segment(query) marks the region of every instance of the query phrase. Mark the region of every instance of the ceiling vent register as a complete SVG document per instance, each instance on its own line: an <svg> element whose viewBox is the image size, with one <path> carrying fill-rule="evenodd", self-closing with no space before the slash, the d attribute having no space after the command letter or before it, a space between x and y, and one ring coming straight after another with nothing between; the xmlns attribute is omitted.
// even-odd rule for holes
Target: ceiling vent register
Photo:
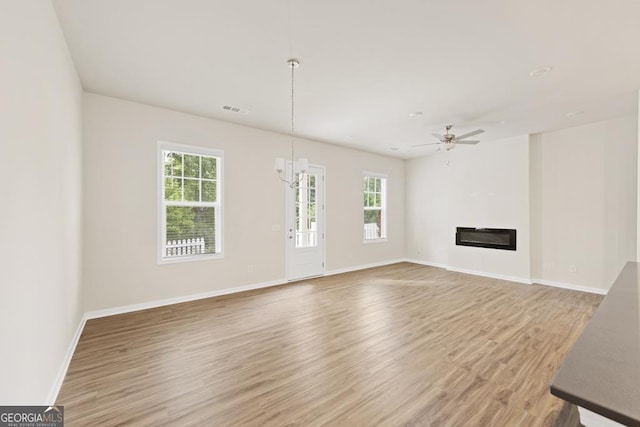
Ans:
<svg viewBox="0 0 640 427"><path fill-rule="evenodd" d="M230 112L237 113L241 114L246 115L249 113L249 110L244 109L237 107L227 105L223 105L222 108L224 110Z"/></svg>

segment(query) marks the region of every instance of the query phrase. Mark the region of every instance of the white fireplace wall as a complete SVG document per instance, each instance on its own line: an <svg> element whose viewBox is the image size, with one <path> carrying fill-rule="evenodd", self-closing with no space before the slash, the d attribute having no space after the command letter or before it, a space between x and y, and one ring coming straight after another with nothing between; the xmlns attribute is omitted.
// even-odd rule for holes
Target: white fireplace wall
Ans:
<svg viewBox="0 0 640 427"><path fill-rule="evenodd" d="M448 268L452 270L473 272L527 282L530 277L529 224L529 186L528 135L466 147L458 147L450 153L449 178L449 204L448 223L451 237L448 242ZM517 251L459 246L455 245L455 226L517 229Z"/></svg>
<svg viewBox="0 0 640 427"><path fill-rule="evenodd" d="M527 282L530 278L529 199L529 137L527 135L470 146L457 147L449 152L437 152L424 157L407 161L406 174L406 198L407 202L406 229L413 231L406 236L406 250L408 258L424 263L445 266L452 270ZM455 231L457 226L517 229L517 251L511 251L455 245Z"/></svg>

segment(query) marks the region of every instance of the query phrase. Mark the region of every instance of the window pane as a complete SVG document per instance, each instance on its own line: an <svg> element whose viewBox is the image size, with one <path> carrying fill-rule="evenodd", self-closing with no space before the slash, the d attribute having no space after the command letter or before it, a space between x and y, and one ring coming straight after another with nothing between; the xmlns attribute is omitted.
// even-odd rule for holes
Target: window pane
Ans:
<svg viewBox="0 0 640 427"><path fill-rule="evenodd" d="M184 201L200 201L200 181L196 179L184 179Z"/></svg>
<svg viewBox="0 0 640 427"><path fill-rule="evenodd" d="M368 206L374 207L377 206L376 203L376 198L374 193L369 193L368 196Z"/></svg>
<svg viewBox="0 0 640 427"><path fill-rule="evenodd" d="M372 223L378 223L380 218L380 210L365 210L364 213L364 220L365 224Z"/></svg>
<svg viewBox="0 0 640 427"><path fill-rule="evenodd" d="M194 155L184 154L184 176L186 177L199 178L200 174L200 167L199 162L200 156Z"/></svg>
<svg viewBox="0 0 640 427"><path fill-rule="evenodd" d="M295 192L296 202L296 230L295 247L309 247L317 245L317 233L313 232L316 230L316 203L315 205L316 194L317 176L312 174L306 174L302 176L299 187Z"/></svg>
<svg viewBox="0 0 640 427"><path fill-rule="evenodd" d="M298 216L301 218L306 218L308 215L308 207L306 203L300 203L299 206L298 212Z"/></svg>
<svg viewBox="0 0 640 427"><path fill-rule="evenodd" d="M182 154L180 153L168 151L163 151L164 155L164 166L165 164L164 172L165 176L173 176L182 177Z"/></svg>
<svg viewBox="0 0 640 427"><path fill-rule="evenodd" d="M376 179L374 178L369 178L369 182L368 189L369 191L374 192L376 191Z"/></svg>
<svg viewBox="0 0 640 427"><path fill-rule="evenodd" d="M166 252L165 256L170 257L204 253L209 254L215 253L215 207L186 207L168 206L166 209Z"/></svg>
<svg viewBox="0 0 640 427"><path fill-rule="evenodd" d="M217 197L216 190L216 181L202 181L202 202L215 202Z"/></svg>
<svg viewBox="0 0 640 427"><path fill-rule="evenodd" d="M216 175L216 171L217 165L216 158L210 157L202 156L202 178L209 179L217 179Z"/></svg>
<svg viewBox="0 0 640 427"><path fill-rule="evenodd" d="M364 210L364 239L376 239L381 237L381 210Z"/></svg>
<svg viewBox="0 0 640 427"><path fill-rule="evenodd" d="M182 201L182 190L181 185L182 179L178 178L165 178L164 183L165 181L165 200L178 201Z"/></svg>
<svg viewBox="0 0 640 427"><path fill-rule="evenodd" d="M369 223L371 224L364 224L364 238L365 240L370 239L377 239L381 238L380 231L380 229L378 225L374 223Z"/></svg>
<svg viewBox="0 0 640 427"><path fill-rule="evenodd" d="M382 204L381 199L381 193L376 193L375 198L375 206L377 207L381 207Z"/></svg>

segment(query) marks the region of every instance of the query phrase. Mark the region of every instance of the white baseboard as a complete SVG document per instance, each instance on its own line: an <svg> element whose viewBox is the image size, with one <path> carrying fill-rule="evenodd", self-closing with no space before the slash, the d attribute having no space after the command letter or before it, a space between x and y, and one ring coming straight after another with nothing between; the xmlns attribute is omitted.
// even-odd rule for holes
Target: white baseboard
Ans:
<svg viewBox="0 0 640 427"><path fill-rule="evenodd" d="M374 263L361 265L350 267L340 269L328 270L324 272L324 276L328 276L356 271L372 268L394 264L407 261L404 259L395 259Z"/></svg>
<svg viewBox="0 0 640 427"><path fill-rule="evenodd" d="M446 264L436 263L428 261L408 258L403 260L406 262L417 264L434 267L439 268L447 269L447 265Z"/></svg>
<svg viewBox="0 0 640 427"><path fill-rule="evenodd" d="M43 403L43 405L50 406L55 404L57 397L66 375L68 369L86 322L86 314L80 320L80 321L63 360L49 393L47 397L47 401Z"/></svg>
<svg viewBox="0 0 640 427"><path fill-rule="evenodd" d="M526 284L530 284L532 283L530 279L512 276L503 275L492 273L474 270L465 269L454 267L449 266L445 264L435 263L427 261L412 259L406 259L404 261L418 264L440 268L447 269L445 270L456 272L473 275L498 279L508 281Z"/></svg>
<svg viewBox="0 0 640 427"><path fill-rule="evenodd" d="M414 259L405 259L404 261L412 263L435 267L446 269L452 271L480 276L500 279L515 282L527 284L537 284L554 287L578 291L604 295L606 295L608 291L603 289L552 281L534 278L530 279L508 276L501 275L472 270L463 269L452 267L442 264L426 261Z"/></svg>
<svg viewBox="0 0 640 427"><path fill-rule="evenodd" d="M532 284L531 279L523 278L514 276L510 276L485 272L473 270L464 269L455 267L448 266L446 270L462 273L480 276L514 282L525 284Z"/></svg>
<svg viewBox="0 0 640 427"><path fill-rule="evenodd" d="M277 280L230 288L166 299L147 302L87 312L85 315L86 320L97 318L126 313L164 306L213 297L281 285L289 283L285 278ZM386 261L334 270L325 271L324 275L332 275L382 266L403 262L405 259L396 259Z"/></svg>
<svg viewBox="0 0 640 427"><path fill-rule="evenodd" d="M169 305L192 301L208 298L236 293L286 284L288 283L286 279L280 279L278 280L224 289L166 299L153 301L130 305L116 307L93 311L85 313L86 319L91 319L133 312L153 308Z"/></svg>
<svg viewBox="0 0 640 427"><path fill-rule="evenodd" d="M534 284L538 284L548 286L572 290L597 294L605 295L609 292L604 289L584 286L552 281L534 278L532 281Z"/></svg>

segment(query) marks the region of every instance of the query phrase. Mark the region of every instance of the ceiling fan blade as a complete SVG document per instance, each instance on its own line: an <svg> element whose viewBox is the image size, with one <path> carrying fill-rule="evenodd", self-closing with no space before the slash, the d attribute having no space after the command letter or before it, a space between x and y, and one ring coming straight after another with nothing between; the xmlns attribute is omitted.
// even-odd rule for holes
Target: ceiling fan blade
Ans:
<svg viewBox="0 0 640 427"><path fill-rule="evenodd" d="M469 137L483 133L484 133L484 130L480 129L473 131L463 135L457 136L456 139L460 140Z"/></svg>
<svg viewBox="0 0 640 427"><path fill-rule="evenodd" d="M438 145L442 143L438 142L435 142L437 143L428 143L412 145L412 147L417 147L431 145Z"/></svg>
<svg viewBox="0 0 640 427"><path fill-rule="evenodd" d="M444 139L444 136L436 133L432 133L432 137L433 136L436 138L440 140Z"/></svg>
<svg viewBox="0 0 640 427"><path fill-rule="evenodd" d="M467 140L459 141L461 140L456 140L455 143L458 144L467 144L471 145L479 143L481 141L475 140Z"/></svg>

